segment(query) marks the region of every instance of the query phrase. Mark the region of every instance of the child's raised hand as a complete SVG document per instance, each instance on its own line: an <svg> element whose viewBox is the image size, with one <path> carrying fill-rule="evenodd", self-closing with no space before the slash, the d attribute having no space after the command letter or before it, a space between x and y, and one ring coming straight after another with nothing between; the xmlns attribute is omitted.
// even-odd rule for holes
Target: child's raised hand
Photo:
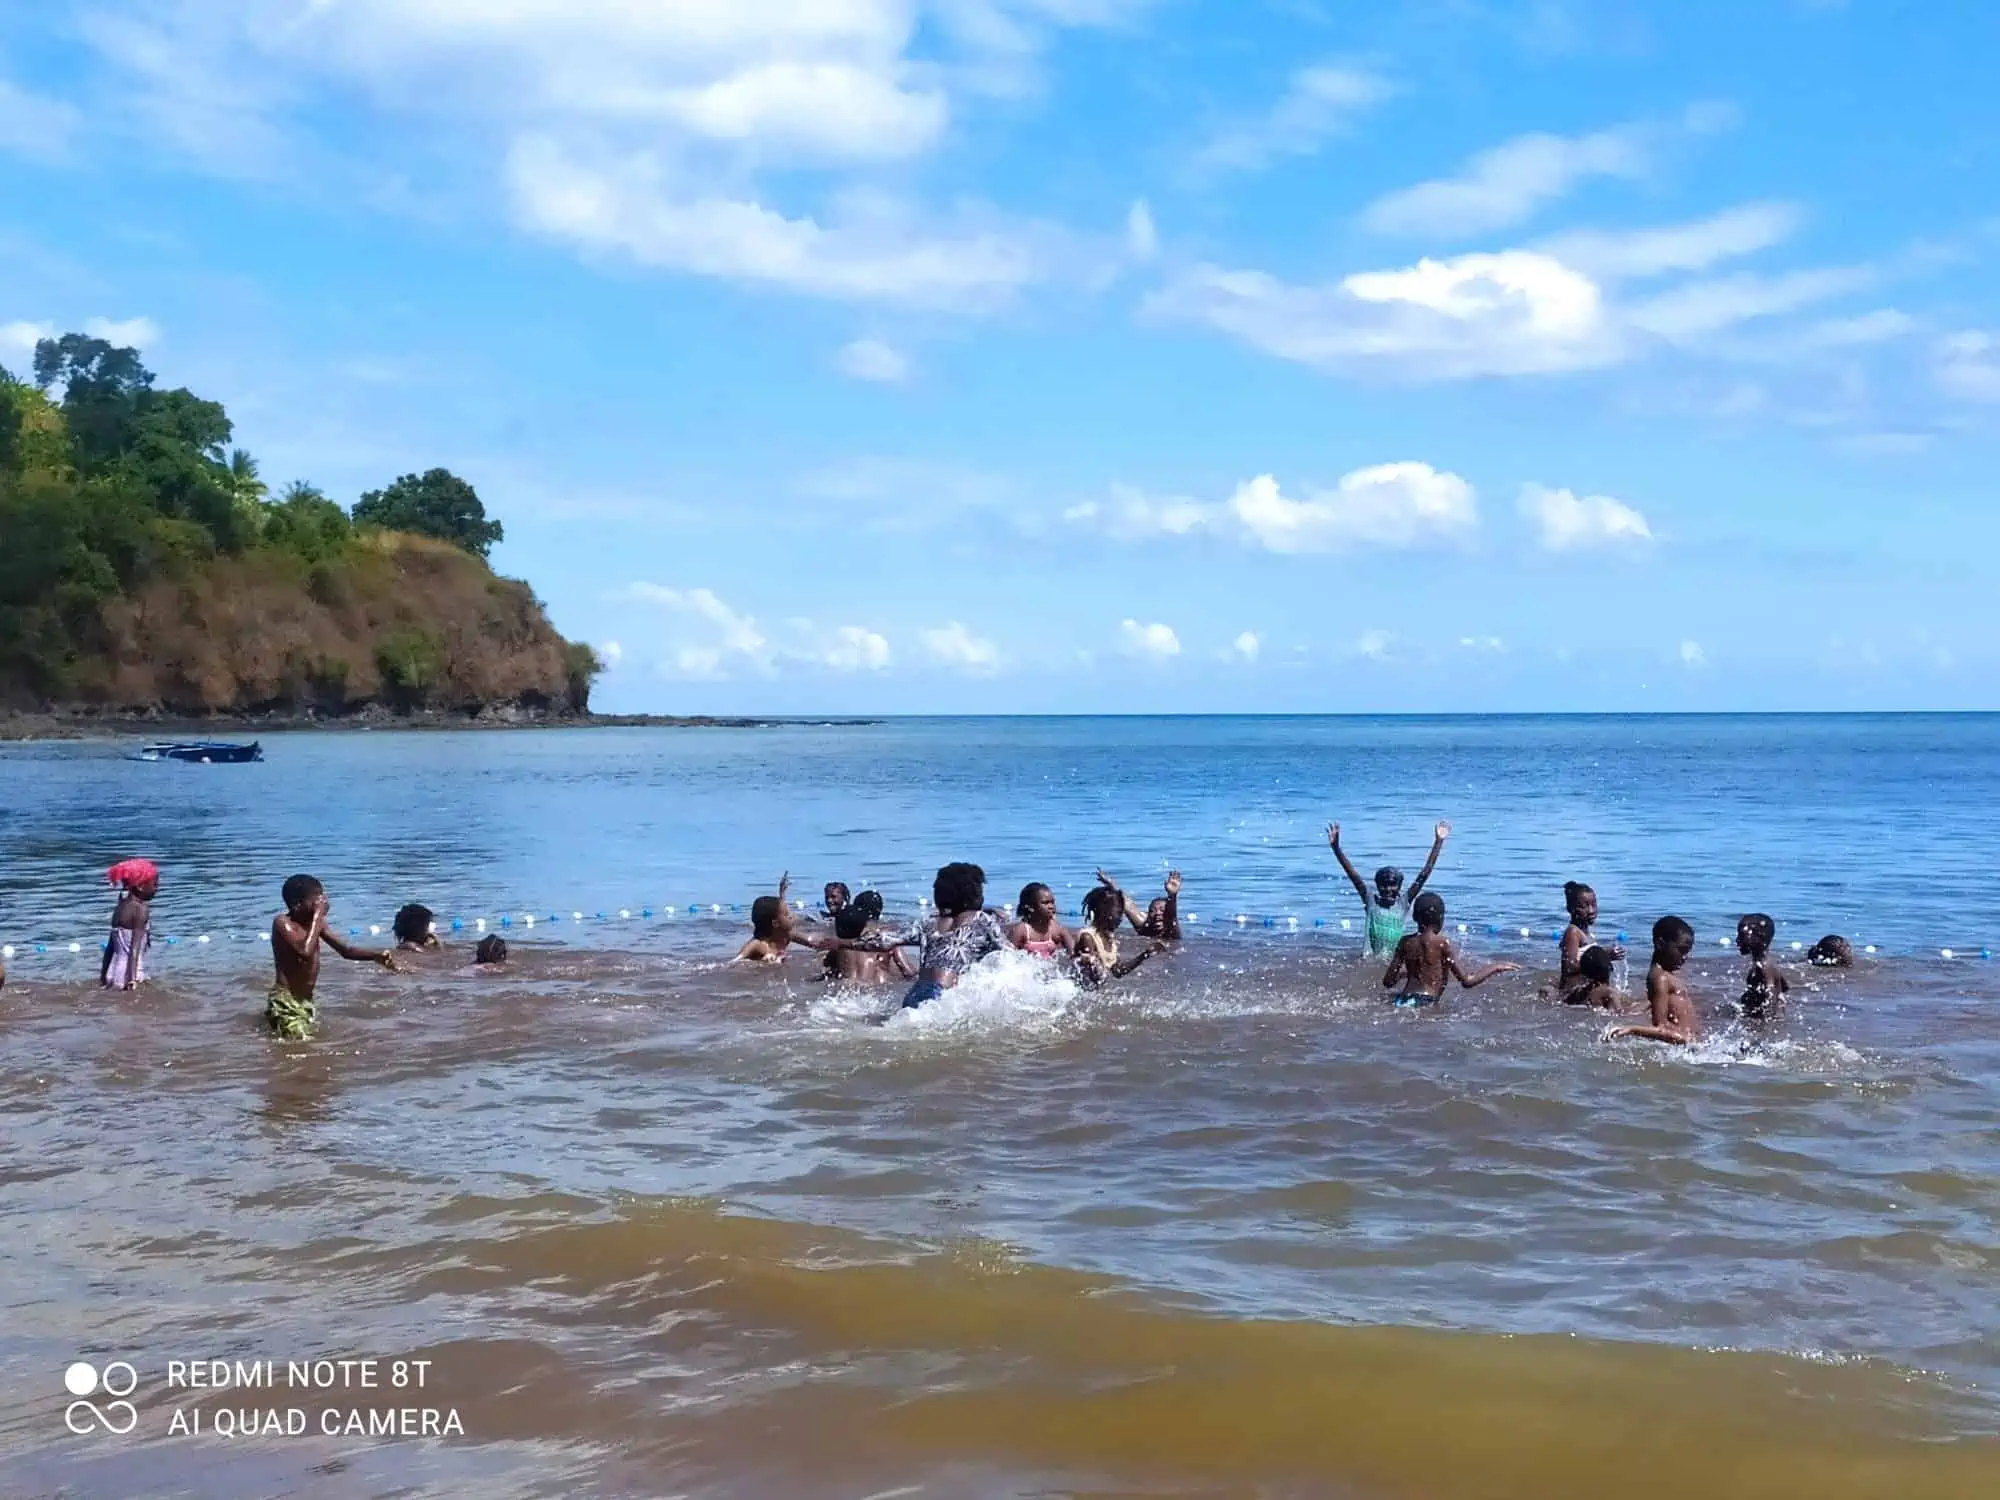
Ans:
<svg viewBox="0 0 2000 1500"><path fill-rule="evenodd" d="M1340 825L1336 822L1327 825L1327 836L1330 847L1337 850L1339 846L1340 834Z"/></svg>
<svg viewBox="0 0 2000 1500"><path fill-rule="evenodd" d="M1099 868L1096 872L1096 877L1100 884L1113 891L1118 891L1120 888L1116 880Z"/></svg>
<svg viewBox="0 0 2000 1500"><path fill-rule="evenodd" d="M1440 820L1435 826L1434 832L1436 840L1441 843L1451 835L1451 824L1445 820Z"/></svg>
<svg viewBox="0 0 2000 1500"><path fill-rule="evenodd" d="M1169 898L1179 895L1182 883L1181 873L1174 869L1167 876L1164 889Z"/></svg>

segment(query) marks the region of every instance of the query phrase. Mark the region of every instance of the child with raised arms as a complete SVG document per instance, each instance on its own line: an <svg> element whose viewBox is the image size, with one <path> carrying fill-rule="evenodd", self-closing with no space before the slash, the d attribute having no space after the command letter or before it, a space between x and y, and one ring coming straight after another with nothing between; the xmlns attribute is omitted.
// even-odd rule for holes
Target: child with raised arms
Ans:
<svg viewBox="0 0 2000 1500"><path fill-rule="evenodd" d="M1384 866L1375 873L1373 892L1342 849L1339 823L1329 824L1327 830L1329 845L1363 903L1366 931L1366 954L1371 957L1389 956L1403 937L1413 902L1420 896L1437 863L1450 832L1450 823L1440 820L1434 828L1434 842L1428 858L1415 882L1404 892L1402 872L1394 866Z"/></svg>
<svg viewBox="0 0 2000 1500"><path fill-rule="evenodd" d="M1158 939L1130 958L1121 959L1117 934L1131 909L1130 901L1119 888L1100 873L1100 879L1108 882L1096 887L1087 894L1083 903L1089 922L1076 936L1074 954L1078 981L1093 988L1112 978L1124 978L1166 947Z"/></svg>
<svg viewBox="0 0 2000 1500"><path fill-rule="evenodd" d="M1383 979L1384 987L1395 992L1393 1004L1410 1008L1439 1002L1450 979L1456 978L1464 989L1471 989L1500 974L1517 970L1519 964L1495 963L1469 977L1463 972L1452 944L1443 935L1446 903L1436 893L1424 893L1415 899L1412 909L1418 930L1399 939Z"/></svg>

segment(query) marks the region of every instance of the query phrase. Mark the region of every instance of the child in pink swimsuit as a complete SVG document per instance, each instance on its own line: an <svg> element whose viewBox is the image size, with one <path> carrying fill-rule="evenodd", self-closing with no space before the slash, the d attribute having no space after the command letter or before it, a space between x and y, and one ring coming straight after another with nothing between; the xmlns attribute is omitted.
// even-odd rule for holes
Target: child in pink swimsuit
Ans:
<svg viewBox="0 0 2000 1500"><path fill-rule="evenodd" d="M1021 890L1017 910L1018 920L1008 929L1007 937L1013 947L1039 957L1053 959L1059 952L1068 953L1074 950L1074 936L1057 919L1056 903L1049 887L1041 883L1030 883Z"/></svg>

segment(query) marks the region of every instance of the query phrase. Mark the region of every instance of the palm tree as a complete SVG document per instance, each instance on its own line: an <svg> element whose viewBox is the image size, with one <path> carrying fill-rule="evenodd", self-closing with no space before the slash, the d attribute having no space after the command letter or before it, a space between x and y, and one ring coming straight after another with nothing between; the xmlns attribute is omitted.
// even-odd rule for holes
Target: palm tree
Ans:
<svg viewBox="0 0 2000 1500"><path fill-rule="evenodd" d="M228 482L234 496L234 507L248 536L254 540L263 535L268 489L259 476L258 461L246 450L237 447L231 451L228 466Z"/></svg>

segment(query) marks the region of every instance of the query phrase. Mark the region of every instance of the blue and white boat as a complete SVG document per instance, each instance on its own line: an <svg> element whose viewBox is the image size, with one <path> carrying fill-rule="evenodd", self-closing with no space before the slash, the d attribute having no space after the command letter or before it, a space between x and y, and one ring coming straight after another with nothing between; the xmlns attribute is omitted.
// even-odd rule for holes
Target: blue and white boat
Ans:
<svg viewBox="0 0 2000 1500"><path fill-rule="evenodd" d="M148 762L171 761L205 764L233 764L262 761L263 754L259 743L242 744L225 742L196 741L192 742L161 742L144 746L130 758Z"/></svg>

